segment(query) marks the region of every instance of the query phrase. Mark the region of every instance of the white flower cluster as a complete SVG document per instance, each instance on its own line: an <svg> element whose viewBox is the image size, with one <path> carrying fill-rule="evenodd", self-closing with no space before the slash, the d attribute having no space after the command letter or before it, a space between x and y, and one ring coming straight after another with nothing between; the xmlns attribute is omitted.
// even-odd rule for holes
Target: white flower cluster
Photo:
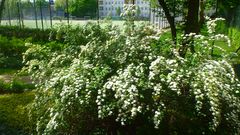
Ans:
<svg viewBox="0 0 240 135"><path fill-rule="evenodd" d="M68 43L63 50L51 51L51 48L34 45L25 53L25 61L28 67L26 67L36 80L40 80L40 85L34 105L39 111L37 130L38 128L38 134L49 134L56 133L70 127L74 130L76 125L84 127L86 122L97 119L98 122L109 118L114 118L116 122L126 125L137 119L140 115L151 121L157 129L162 123L162 119L170 115L178 114L186 116L185 112L181 111L192 107L191 114L198 114L193 118L198 119L198 116L202 116L209 117L209 124L212 130L216 129L223 119L238 128L236 125L240 122L238 117L240 112L239 97L240 83L235 77L234 71L225 56L221 60L212 58L210 52L212 46L207 38L201 35L191 34L187 35L194 38L196 47L200 50L193 54L187 53L186 58L180 57L177 51L168 45L159 43L159 32L148 26L135 27L127 31L114 27L114 31L108 28L102 28L95 24L93 24L78 33L70 34L73 35L81 35L72 41L80 40L79 44ZM77 120L84 123L74 125L72 122ZM126 23L126 27L132 27L132 24ZM226 38L221 36L217 35L218 38Z"/></svg>
<svg viewBox="0 0 240 135"><path fill-rule="evenodd" d="M233 69L229 63L223 60L224 61L218 61L211 60L207 61L201 65L195 71L195 77L191 84L192 88L192 91L195 96L196 100L196 108L201 114L201 110L206 99L208 99L208 103L211 107L210 106L209 110L212 114L213 118L212 122L210 124L212 129L216 129L219 124L221 120L221 112L222 114L221 105L221 101L223 97L221 96L228 96L224 98L230 98L235 105L237 106L239 99L235 98L234 97L231 93L235 93L235 91L240 88L238 88L234 85L239 83L237 79L233 79L235 78L235 74Z"/></svg>
<svg viewBox="0 0 240 135"><path fill-rule="evenodd" d="M206 17L207 23L208 33L210 34L214 34L215 32L215 31L217 24L215 24L219 21L224 21L225 19L224 18L220 18L212 19L210 17L206 16L205 19Z"/></svg>
<svg viewBox="0 0 240 135"><path fill-rule="evenodd" d="M114 97L117 101L118 114L117 121L121 121L122 124L126 123L128 119L130 119L136 117L138 112L141 113L142 109L141 103L139 101L140 97L139 88L138 90L139 81L141 81L142 74L143 76L144 74L144 65L143 63L138 66L133 65L135 64L130 64L130 65L125 68L127 69L117 71L117 75L112 77L104 85L102 90L98 90L101 95L100 94L97 100L99 107L99 113L101 118L104 117L104 116L103 112L107 114L104 115L111 115L114 108L110 109L106 109L109 108L108 104L104 104L104 101L106 97L108 91L112 91L114 93Z"/></svg>

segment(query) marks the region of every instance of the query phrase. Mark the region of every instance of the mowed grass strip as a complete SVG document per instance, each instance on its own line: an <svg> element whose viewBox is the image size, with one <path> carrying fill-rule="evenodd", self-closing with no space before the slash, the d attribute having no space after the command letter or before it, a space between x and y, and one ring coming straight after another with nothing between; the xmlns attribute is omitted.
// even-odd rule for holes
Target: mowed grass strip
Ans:
<svg viewBox="0 0 240 135"><path fill-rule="evenodd" d="M99 21L95 20L70 20L70 25L72 25L77 26L77 25L81 26L87 24L89 22L93 22L97 23ZM24 24L25 27L32 28L36 28L36 21L34 20L23 20ZM67 24L67 20L53 20L52 22L53 26L56 26L58 24L62 24L60 23ZM123 20L112 20L111 22L115 25L119 26L123 26L124 22ZM49 28L51 28L50 20L43 20L43 25L44 29ZM19 21L17 20L11 20L11 25L13 26L17 26L19 25ZM1 25L8 25L9 27L9 21L7 20L2 20ZM99 22L101 26L105 26L106 24L107 23L103 20L100 20ZM142 23L146 23L149 21L136 21L136 25L140 25ZM37 21L38 25L38 28L42 28L42 24L41 20L39 20Z"/></svg>

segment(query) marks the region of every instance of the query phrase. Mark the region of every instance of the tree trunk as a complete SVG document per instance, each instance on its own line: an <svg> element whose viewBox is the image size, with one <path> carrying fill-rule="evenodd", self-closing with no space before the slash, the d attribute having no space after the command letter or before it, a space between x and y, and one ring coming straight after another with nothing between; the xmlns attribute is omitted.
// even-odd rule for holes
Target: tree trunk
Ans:
<svg viewBox="0 0 240 135"><path fill-rule="evenodd" d="M200 29L199 28L199 4L200 6L199 2L200 4L199 0L188 0L188 10L187 19L186 23L185 34L194 33L198 34Z"/></svg>
<svg viewBox="0 0 240 135"><path fill-rule="evenodd" d="M199 19L199 12L200 0L188 0L188 6L187 4L188 9L187 18L186 16L185 30L185 34L195 33L198 34L200 30ZM188 49L188 45L189 46L192 53L195 53L194 44L194 40L193 42L192 37L190 37L183 40L182 45L179 50L179 53L181 57L185 57L185 55Z"/></svg>
<svg viewBox="0 0 240 135"><path fill-rule="evenodd" d="M235 21L236 14L237 8L231 8L230 10L229 8L227 19L227 21L229 25L227 26L231 27L235 27L236 26Z"/></svg>
<svg viewBox="0 0 240 135"><path fill-rule="evenodd" d="M33 0L34 11L35 19L36 28L38 29L38 24L37 11L36 4L36 0Z"/></svg>
<svg viewBox="0 0 240 135"><path fill-rule="evenodd" d="M199 28L199 32L200 30L203 26L205 20L204 16L205 4L205 0L200 0L200 15Z"/></svg>
<svg viewBox="0 0 240 135"><path fill-rule="evenodd" d="M1 0L0 7L0 23L1 25L1 21L2 19L3 13L5 2L7 0Z"/></svg>
<svg viewBox="0 0 240 135"><path fill-rule="evenodd" d="M167 6L165 1L163 0L158 0L159 3L161 7L162 7L168 22L170 25L171 31L172 39L174 43L175 45L176 43L176 39L177 35L175 21L174 15L173 17L170 13L170 12L169 8Z"/></svg>

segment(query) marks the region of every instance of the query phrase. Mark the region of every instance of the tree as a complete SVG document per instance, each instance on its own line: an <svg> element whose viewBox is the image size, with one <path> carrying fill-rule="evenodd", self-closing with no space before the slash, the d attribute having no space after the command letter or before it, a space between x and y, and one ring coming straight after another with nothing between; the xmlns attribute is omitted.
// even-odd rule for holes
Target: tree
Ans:
<svg viewBox="0 0 240 135"><path fill-rule="evenodd" d="M56 9L65 8L66 4L66 0L56 0L54 5Z"/></svg>
<svg viewBox="0 0 240 135"><path fill-rule="evenodd" d="M236 22L235 21L237 14L237 8L239 7L240 3L240 1L238 0L217 0L217 11L216 9L217 13L217 16L220 16L225 18L228 26L234 26Z"/></svg>
<svg viewBox="0 0 240 135"><path fill-rule="evenodd" d="M140 7L138 5L136 10L138 11L136 11L137 17L140 17L141 11Z"/></svg>
<svg viewBox="0 0 240 135"><path fill-rule="evenodd" d="M171 33L174 44L178 43L177 42L177 33L175 17L179 14L180 15L183 17L185 24L183 25L183 29L182 33L186 35L187 34L194 33L198 34L203 23L204 23L204 19L205 1L203 0L152 0L150 1L154 4L153 5L162 7L163 10L168 22L170 25ZM192 41L188 38L182 41L182 45L179 50L180 55L184 58L185 54L187 48L187 44L188 44ZM192 44L191 47L192 52L194 52L194 47Z"/></svg>
<svg viewBox="0 0 240 135"><path fill-rule="evenodd" d="M157 5L159 4L162 8L169 24L170 24L171 31L172 37L172 39L175 43L176 41L177 34L176 30L175 19L171 11L174 11L169 9L171 8L171 7L169 3L166 2L168 1L162 0L157 0L159 1L153 0L150 1L154 4L151 5Z"/></svg>
<svg viewBox="0 0 240 135"><path fill-rule="evenodd" d="M117 6L116 13L119 17L121 13L121 8L119 7L118 8Z"/></svg>
<svg viewBox="0 0 240 135"><path fill-rule="evenodd" d="M0 24L1 22L1 21L3 13L5 2L7 0L1 0L0 5Z"/></svg>
<svg viewBox="0 0 240 135"><path fill-rule="evenodd" d="M43 0L36 0L36 6L38 7L42 6L43 7L47 7L49 3L47 2L49 1Z"/></svg>
<svg viewBox="0 0 240 135"><path fill-rule="evenodd" d="M184 34L195 33L199 33L201 27L204 22L204 10L208 8L206 7L213 9L213 7L217 8L217 14L221 14L222 17L226 18L228 24L234 23L234 19L236 15L236 10L240 4L240 0L207 0L209 1L203 0L150 0L152 4L153 5L162 7L165 15L170 25L173 41L176 41L176 34L175 15L177 14L181 14L185 20L184 29Z"/></svg>
<svg viewBox="0 0 240 135"><path fill-rule="evenodd" d="M68 2L69 7L69 11L73 16L80 17L89 16L94 17L96 16L97 4L97 0L69 0L69 4ZM55 3L55 8L60 9L66 9L66 0L56 0Z"/></svg>
<svg viewBox="0 0 240 135"><path fill-rule="evenodd" d="M96 16L97 5L97 1L95 0L75 0L71 6L70 5L70 9L73 15L79 17L89 16L94 17Z"/></svg>

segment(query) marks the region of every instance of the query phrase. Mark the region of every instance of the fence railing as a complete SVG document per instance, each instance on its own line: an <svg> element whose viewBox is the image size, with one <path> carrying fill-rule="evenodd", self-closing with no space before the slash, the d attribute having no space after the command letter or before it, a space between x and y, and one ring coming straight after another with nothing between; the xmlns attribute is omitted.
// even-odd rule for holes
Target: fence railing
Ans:
<svg viewBox="0 0 240 135"><path fill-rule="evenodd" d="M100 10L106 8L109 10L109 7L102 7L103 3L98 6L96 10L96 17L94 18L89 17L87 13L86 14L83 18L79 18L70 14L69 12L68 5L68 0L66 0L67 4L66 4L65 8L60 9L56 9L54 6L54 2L51 0L47 0L49 1L42 2L42 0L32 0L29 2L18 0L14 0L16 1L6 1L5 6L1 22L1 25L15 26L19 26L21 28L27 27L32 28L37 28L42 29L51 28L54 24L59 23L74 24L72 25L79 24L84 24L88 21L85 20L98 20L100 15ZM155 26L157 28L161 29L169 27L169 23L164 15L163 11L160 7L158 8L152 8L151 9L149 5L143 8L144 12L142 10L141 13L147 14L144 16L144 20L149 19L149 22ZM119 3L118 2L118 6L123 4ZM117 6L112 9L116 10ZM122 10L122 8L119 9ZM140 4L142 7L141 3Z"/></svg>

